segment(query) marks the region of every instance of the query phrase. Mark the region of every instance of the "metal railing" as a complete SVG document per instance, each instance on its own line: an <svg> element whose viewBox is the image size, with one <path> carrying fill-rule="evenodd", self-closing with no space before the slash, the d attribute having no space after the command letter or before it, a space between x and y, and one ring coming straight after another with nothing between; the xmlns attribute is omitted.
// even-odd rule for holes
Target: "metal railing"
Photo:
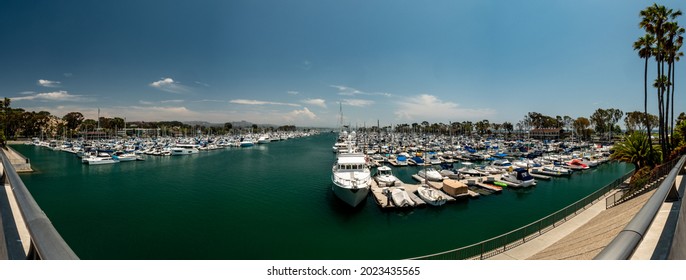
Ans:
<svg viewBox="0 0 686 280"><path fill-rule="evenodd" d="M629 259L642 240L662 205L670 194L674 195L676 188L675 183L676 177L686 161L686 155L681 157L676 166L672 169L656 191L627 225L593 260L624 260Z"/></svg>
<svg viewBox="0 0 686 280"><path fill-rule="evenodd" d="M77 260L78 258L56 230L48 218L38 205L16 172L6 154L4 149L0 149L0 156L2 159L3 175L5 184L9 183L15 198L17 206L20 212L30 236L30 242L29 249L24 258L29 259L54 260ZM16 246L16 242L3 238L5 243L0 245L10 250ZM7 220L3 219L3 226L7 232L7 227L10 226ZM8 259L14 259L17 255L9 252Z"/></svg>
<svg viewBox="0 0 686 280"><path fill-rule="evenodd" d="M651 172L649 177L642 186L632 186L630 190L620 191L606 198L606 209L610 208L655 189L667 178L667 176L680 159L676 158L659 166Z"/></svg>
<svg viewBox="0 0 686 280"><path fill-rule="evenodd" d="M516 247L529 241L557 227L582 212L587 208L600 200L608 193L621 184L630 177L633 171L631 171L598 190L570 205L547 216L524 226L493 238L478 243L455 249L438 253L412 258L410 259L427 260L443 260L486 259Z"/></svg>

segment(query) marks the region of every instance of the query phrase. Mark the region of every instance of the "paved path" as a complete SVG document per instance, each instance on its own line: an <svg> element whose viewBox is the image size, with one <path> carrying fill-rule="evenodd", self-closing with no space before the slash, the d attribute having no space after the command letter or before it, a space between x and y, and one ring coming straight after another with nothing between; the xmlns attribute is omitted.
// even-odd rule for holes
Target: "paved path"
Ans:
<svg viewBox="0 0 686 280"><path fill-rule="evenodd" d="M33 171L31 167L30 162L27 162L26 158L22 155L17 152L13 149L10 148L5 150L4 149L5 153L17 172L19 173L26 172L31 172Z"/></svg>
<svg viewBox="0 0 686 280"><path fill-rule="evenodd" d="M581 259L590 260L606 246L628 223L648 199L654 191L651 191L624 203L606 210L604 199L599 201L581 213L550 231L534 239L519 246L490 258L494 260L524 260L528 259L541 260L562 260Z"/></svg>

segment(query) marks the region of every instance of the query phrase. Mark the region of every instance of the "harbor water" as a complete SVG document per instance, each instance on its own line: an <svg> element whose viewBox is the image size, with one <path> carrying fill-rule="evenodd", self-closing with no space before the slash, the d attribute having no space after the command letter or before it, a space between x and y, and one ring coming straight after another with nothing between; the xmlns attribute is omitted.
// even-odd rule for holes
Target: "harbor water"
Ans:
<svg viewBox="0 0 686 280"><path fill-rule="evenodd" d="M195 155L166 157L147 156L141 161L95 166L84 165L72 154L29 145L17 145L12 147L29 158L35 173L22 174L21 178L64 239L81 259L218 259L222 260L255 259L399 259L415 257L465 246L502 234L548 215L582 198L631 170L632 165L621 163L608 163L593 169L549 181L539 180L537 186L524 189L505 188L501 193L456 202L438 207L427 207L398 211L381 210L371 197L354 209L336 198L331 191L331 167L335 160L332 147L338 135L331 133L242 148L238 147L204 152ZM416 183L411 177L420 167L393 167L393 172L406 183Z"/></svg>

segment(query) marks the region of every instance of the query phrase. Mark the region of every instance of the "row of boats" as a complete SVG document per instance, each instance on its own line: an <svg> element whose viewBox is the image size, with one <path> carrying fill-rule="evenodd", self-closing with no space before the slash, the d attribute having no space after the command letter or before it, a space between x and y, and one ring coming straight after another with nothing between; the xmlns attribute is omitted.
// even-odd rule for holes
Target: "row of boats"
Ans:
<svg viewBox="0 0 686 280"><path fill-rule="evenodd" d="M338 156L332 168L333 193L340 199L353 207L359 205L369 193L373 180L383 187L385 194L391 198L397 207L413 206L413 201L402 187L402 182L393 175L388 164L401 167L411 165L424 166L414 177L422 183L414 193L429 205L442 205L447 201L445 193L429 186L426 181L440 182L446 179L457 180L465 180L477 177L482 178L487 177L495 186L526 187L537 185L534 177L561 176L568 176L576 171L589 169L608 161L609 147L578 152L573 150L566 153L541 153L536 157L525 157L514 159L502 150L483 150L478 152L467 147L458 150L473 154L479 152L480 166L468 161L475 158L454 150L406 150L396 154L389 153L385 154L364 152L357 143L359 139L354 131L349 133L342 131L332 149ZM398 164L404 158L409 159L407 164ZM372 176L372 166L377 166L376 174ZM454 164L460 163L461 168L454 168Z"/></svg>
<svg viewBox="0 0 686 280"><path fill-rule="evenodd" d="M166 156L176 156L197 154L202 151L208 151L234 147L250 147L256 144L266 144L272 142L308 136L319 133L315 131L311 132L300 132L271 134L263 134L258 137L254 134L231 136L221 136L197 138L177 137L117 139L95 140L86 141L82 139L67 141L52 140L48 141L41 141L36 138L24 144L46 147L58 151L62 151L74 154L86 165L101 165L132 161L144 161L143 155Z"/></svg>

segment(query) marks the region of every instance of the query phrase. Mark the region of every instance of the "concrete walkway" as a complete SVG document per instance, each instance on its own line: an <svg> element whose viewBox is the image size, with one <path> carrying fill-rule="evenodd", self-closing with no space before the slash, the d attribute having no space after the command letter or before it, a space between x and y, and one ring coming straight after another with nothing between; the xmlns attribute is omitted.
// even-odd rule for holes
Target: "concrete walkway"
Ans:
<svg viewBox="0 0 686 280"><path fill-rule="evenodd" d="M15 169L17 173L28 172L33 172L33 169L31 167L30 161L25 157L13 149L8 147L9 148L4 150L4 151L10 161Z"/></svg>
<svg viewBox="0 0 686 280"><path fill-rule="evenodd" d="M606 210L604 198L576 216L546 233L534 239L489 259L494 260L524 260L528 259L541 260L560 260L583 259L590 260L606 246L628 223L648 199L654 191L651 191L624 203Z"/></svg>

